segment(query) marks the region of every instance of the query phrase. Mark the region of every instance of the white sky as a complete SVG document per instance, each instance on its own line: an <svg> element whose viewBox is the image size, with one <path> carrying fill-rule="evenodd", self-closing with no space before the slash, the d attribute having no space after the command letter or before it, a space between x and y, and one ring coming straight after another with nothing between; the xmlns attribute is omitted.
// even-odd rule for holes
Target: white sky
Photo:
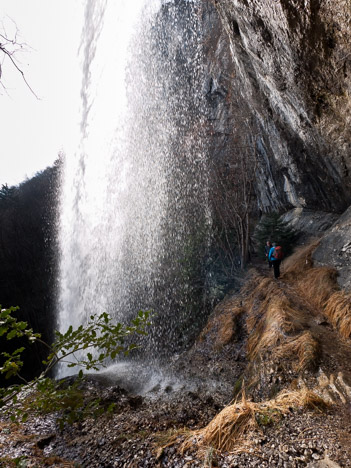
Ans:
<svg viewBox="0 0 351 468"><path fill-rule="evenodd" d="M6 183L10 185L17 184L53 163L61 149L69 155L77 146L79 115L81 74L78 53L83 17L83 7L80 0L0 0L0 20L5 27L8 35L12 34L15 29L10 19L15 21L20 35L19 42L24 42L30 46L25 53L20 52L17 57L28 82L40 99L36 99L27 87L19 74L14 69L8 59L2 65L2 82L6 87L6 91L0 86L0 186Z"/></svg>

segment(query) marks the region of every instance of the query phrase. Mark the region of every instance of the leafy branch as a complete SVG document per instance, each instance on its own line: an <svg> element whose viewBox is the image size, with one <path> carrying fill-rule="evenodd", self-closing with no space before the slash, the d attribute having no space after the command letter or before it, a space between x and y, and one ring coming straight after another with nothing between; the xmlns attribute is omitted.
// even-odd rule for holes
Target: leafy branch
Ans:
<svg viewBox="0 0 351 468"><path fill-rule="evenodd" d="M98 399L86 402L80 389L84 376L83 370L93 370L97 371L106 365L107 360L114 359L120 354L127 355L138 346L125 341L133 335L146 335L146 326L150 326L151 311L140 311L128 326L120 323L112 324L110 315L106 313L91 315L86 325L81 325L75 330L71 325L64 334L56 330L54 343L50 346L41 339L41 335L28 328L27 322L19 321L13 315L19 307L11 307L0 311L0 338L8 340L19 338L26 338L30 344L37 342L42 344L48 349L48 356L44 362L45 368L39 376L28 382L20 375L23 365L22 354L26 348L21 347L12 352L2 352L3 361L0 372L7 379L15 377L22 383L0 389L0 407L9 414L13 421L20 419L24 421L29 416L25 408L38 412L50 412L66 410L59 421L61 425L66 421L71 422L90 413L97 414L103 410ZM78 376L73 384L67 385L63 381L58 382L48 377L53 369L60 364L65 365L69 368L79 368ZM31 398L32 393L35 392L35 398ZM109 411L113 409L110 404Z"/></svg>

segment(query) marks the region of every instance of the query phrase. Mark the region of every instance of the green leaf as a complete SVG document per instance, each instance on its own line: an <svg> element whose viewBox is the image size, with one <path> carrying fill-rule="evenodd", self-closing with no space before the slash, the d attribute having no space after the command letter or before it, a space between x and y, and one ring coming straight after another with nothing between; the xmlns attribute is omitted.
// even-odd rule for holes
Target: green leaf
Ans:
<svg viewBox="0 0 351 468"><path fill-rule="evenodd" d="M116 406L116 404L114 403L112 403L108 406L107 411L108 413L112 413L114 410Z"/></svg>
<svg viewBox="0 0 351 468"><path fill-rule="evenodd" d="M11 340L12 339L16 336L17 336L17 330L13 329L15 330L10 331L7 335L7 340Z"/></svg>
<svg viewBox="0 0 351 468"><path fill-rule="evenodd" d="M64 360L69 368L80 365L87 369L93 369L97 371L105 366L104 361L108 358L114 359L119 353L127 353L135 348L135 345L124 345L124 338L135 333L145 333L145 317L149 314L139 311L131 326L126 326L120 323L112 324L110 315L105 312L98 316L94 315L90 317L91 321L85 326L80 325L75 331L71 325L64 334L55 330L55 342L51 345L48 357L42 361L47 367L39 377L29 384L36 392L34 399L26 402L26 408L22 407L22 402L16 397L26 385L11 386L6 389L0 388L0 406L4 407L6 401L6 413L15 420L26 420L30 411L46 413L53 412L59 412L59 423L62 430L65 422L71 423L83 417L101 414L106 410L100 401L85 402L81 393L78 389L79 379L84 378L83 369L79 370L78 377L72 385L68 385L67 379L63 389L63 381L55 382L46 376L56 363ZM8 339L24 336L32 343L41 335L27 328L27 322L19 322L10 314L15 308L1 310L0 323L0 335L6 335ZM12 354L2 351L3 362L0 371L7 378L18 374L23 364L21 357L26 348L19 347ZM92 351L82 356L78 362L74 354L75 351L81 351L88 348L99 350L99 357L94 359ZM115 404L111 404L107 410L112 411Z"/></svg>

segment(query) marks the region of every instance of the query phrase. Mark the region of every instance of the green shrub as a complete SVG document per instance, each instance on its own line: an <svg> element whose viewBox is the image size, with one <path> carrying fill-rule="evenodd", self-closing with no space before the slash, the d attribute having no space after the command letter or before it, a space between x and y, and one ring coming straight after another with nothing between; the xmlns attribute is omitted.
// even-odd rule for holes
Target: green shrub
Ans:
<svg viewBox="0 0 351 468"><path fill-rule="evenodd" d="M71 325L65 333L55 332L55 340L53 344L49 345L41 340L41 335L28 328L27 322L19 321L13 314L17 311L18 307L0 310L0 339L13 340L17 338L26 338L29 343L40 342L45 345L48 351L47 359L43 363L46 369L38 376L28 383L20 374L24 363L22 355L26 348L21 347L10 353L4 352L0 353L3 362L0 371L6 378L16 377L23 383L0 388L0 405L3 413L9 414L12 421L26 420L29 412L47 413L59 411L61 415L59 419L61 428L65 421L70 423L88 415L97 415L102 412L113 412L113 404L106 408L98 399L88 400L84 397L81 385L84 378L84 370L98 370L106 366L107 359L114 359L117 355L122 353L126 355L132 350L136 348L136 344L125 344L126 338L136 334L146 335L146 327L150 324L151 312L139 311L137 317L131 321L131 325L127 326L120 323L112 324L110 314L91 315L88 323L75 329ZM56 381L50 378L52 371L60 363L65 363L66 367L79 369L77 377L72 384L65 385L60 381Z"/></svg>

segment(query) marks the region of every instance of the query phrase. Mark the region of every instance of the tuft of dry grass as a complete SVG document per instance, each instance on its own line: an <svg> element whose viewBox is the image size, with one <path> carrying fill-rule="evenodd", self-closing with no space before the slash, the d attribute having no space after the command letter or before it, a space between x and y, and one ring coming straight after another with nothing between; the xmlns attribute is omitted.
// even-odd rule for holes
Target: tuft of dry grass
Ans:
<svg viewBox="0 0 351 468"><path fill-rule="evenodd" d="M310 270L313 266L312 254L319 244L320 240L314 240L309 244L296 249L296 251L283 262L284 268L284 273L281 277L285 279L294 280L300 278L306 271Z"/></svg>
<svg viewBox="0 0 351 468"><path fill-rule="evenodd" d="M252 315L255 309L262 308L262 302L267 298L275 296L280 291L276 283L273 278L270 278L259 275L255 275L249 282L245 287L246 291L245 309Z"/></svg>
<svg viewBox="0 0 351 468"><path fill-rule="evenodd" d="M182 453L192 448L196 445L199 454L203 453L209 447L213 447L215 450L238 453L244 451L248 448L253 446L252 435L256 429L258 431L260 425L265 425L273 423L280 419L281 415L289 413L294 408L323 409L328 406L328 403L315 393L310 390L304 388L297 391L286 390L282 392L274 399L259 403L248 401L243 397L242 401L238 403L237 402L225 408L203 429L195 431L184 440L181 446Z"/></svg>
<svg viewBox="0 0 351 468"><path fill-rule="evenodd" d="M230 406L221 411L203 430L198 431L191 437L183 442L180 450L183 452L189 449L194 444L194 438L199 448L204 447L212 447L217 450L222 451L232 451L237 444L245 446L245 435L251 430L255 429L254 404L245 401L244 403L236 404Z"/></svg>
<svg viewBox="0 0 351 468"><path fill-rule="evenodd" d="M327 300L324 305L324 309L327 316L331 322L333 326L337 329L344 338L351 338L351 294L344 291L335 291Z"/></svg>
<svg viewBox="0 0 351 468"><path fill-rule="evenodd" d="M293 280L284 281L284 283L277 282L272 278L268 278L257 274L252 275L250 288L247 289L245 306L247 313L246 323L248 332L247 351L249 359L253 362L269 354L271 359L288 364L293 371L298 373L314 366L317 362L320 352L319 342L307 328L311 311L306 312L304 305L299 296L307 298L307 288L311 291L311 296L318 296L318 304L325 302L325 298L329 297L330 291L335 290L335 281L334 270L325 268L316 270L312 268L311 254L318 243L314 243L299 250L288 266L288 272ZM314 302L317 306L317 299L313 297ZM306 258L308 265L307 270L305 266ZM313 298L308 298L309 305Z"/></svg>
<svg viewBox="0 0 351 468"><path fill-rule="evenodd" d="M302 296L317 308L323 310L325 302L329 299L330 296L336 292L339 288L337 284L337 271L333 268L325 267L309 269L308 275L301 277L301 279L296 282L296 287Z"/></svg>
<svg viewBox="0 0 351 468"><path fill-rule="evenodd" d="M237 328L236 324L236 320L237 316L241 313L241 309L237 309L230 313L224 314L218 318L218 330L215 342L214 347L218 350L222 348L229 343L234 340L236 333Z"/></svg>
<svg viewBox="0 0 351 468"><path fill-rule="evenodd" d="M238 298L229 299L219 304L215 309L206 326L199 337L199 341L203 341L209 336L214 345L214 349L219 350L226 345L235 339L237 330L237 320L244 310Z"/></svg>
<svg viewBox="0 0 351 468"><path fill-rule="evenodd" d="M302 313L296 308L294 308L289 299L282 294L277 294L276 296L268 297L262 302L261 307L262 308L256 316L249 316L247 320L247 327L250 334L248 340L247 349L250 359L254 359L268 349L272 349L286 340L288 334L299 332L304 329L305 319Z"/></svg>
<svg viewBox="0 0 351 468"><path fill-rule="evenodd" d="M317 340L313 337L310 331L306 331L298 336L290 339L284 344L276 348L275 353L275 357L279 359L289 359L293 358L298 357L298 363L294 367L296 372L300 372L307 369L315 364L318 358L319 354L319 344Z"/></svg>
<svg viewBox="0 0 351 468"><path fill-rule="evenodd" d="M335 329L337 329L342 337L347 338L351 338L351 294L341 291L337 282L337 270L328 266L315 268L314 269L312 257L313 252L318 245L319 241L314 241L309 245L297 250L294 254L285 261L285 272L282 277L293 284L298 293L306 300L317 309L324 313Z"/></svg>

